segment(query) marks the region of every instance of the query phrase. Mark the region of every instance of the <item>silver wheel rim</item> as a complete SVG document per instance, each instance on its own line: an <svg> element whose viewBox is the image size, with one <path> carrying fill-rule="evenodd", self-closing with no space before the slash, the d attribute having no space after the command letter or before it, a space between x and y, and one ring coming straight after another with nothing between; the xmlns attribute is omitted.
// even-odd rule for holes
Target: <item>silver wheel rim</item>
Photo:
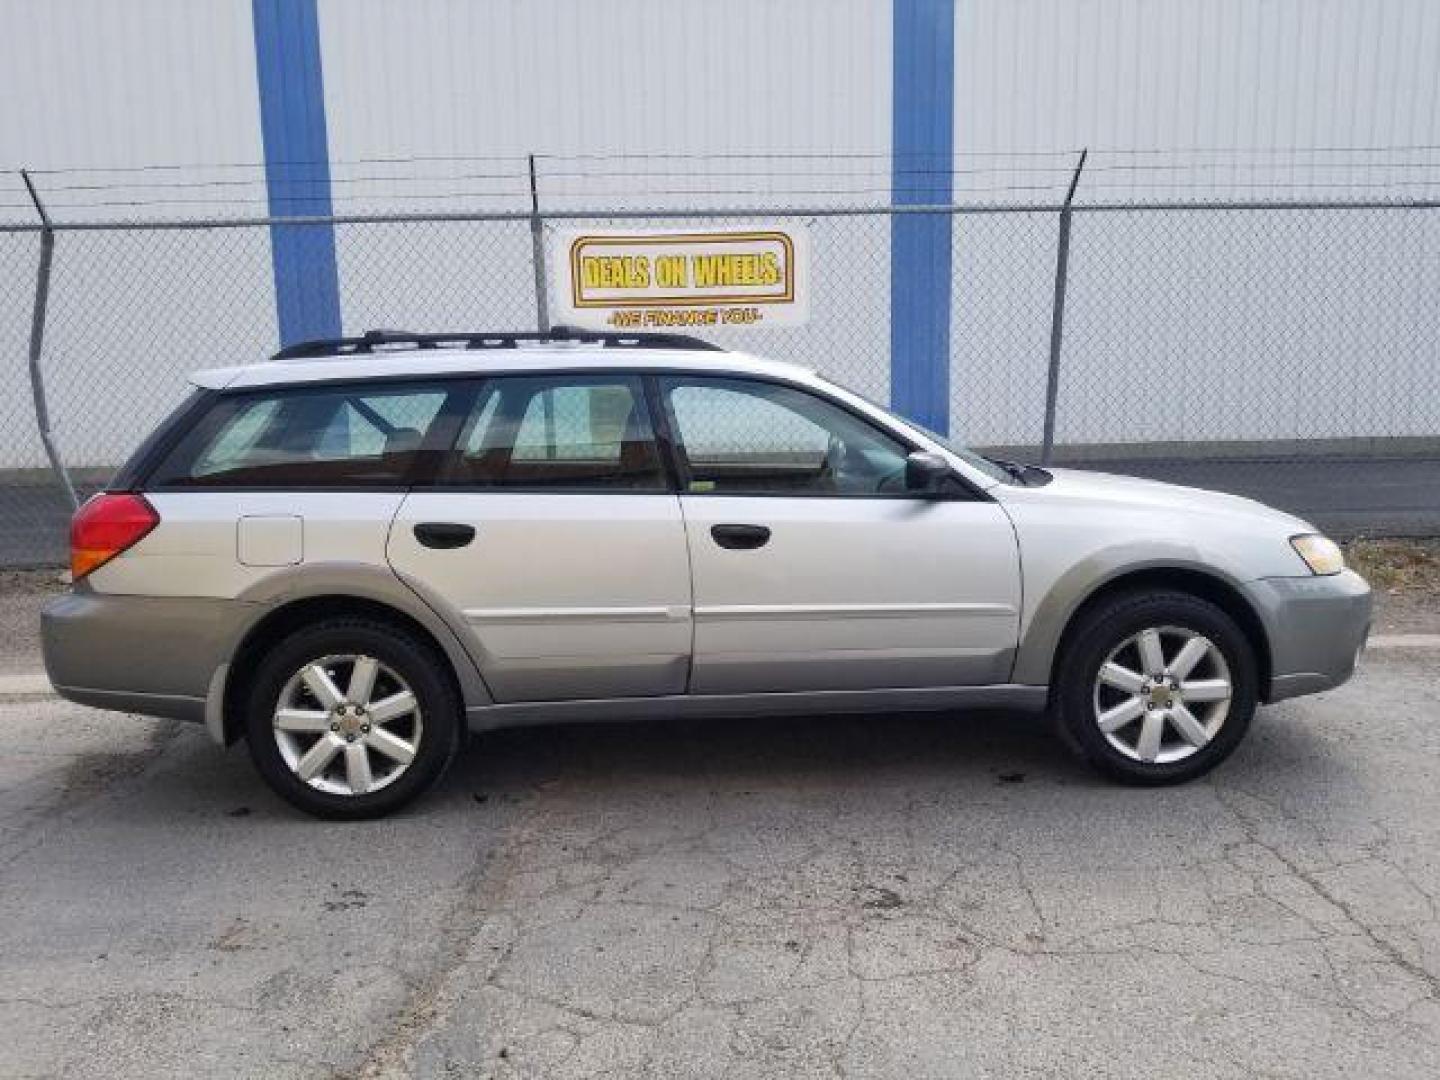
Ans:
<svg viewBox="0 0 1440 1080"><path fill-rule="evenodd" d="M395 782L413 764L422 736L422 719L418 699L409 685L393 670L371 656L330 655L306 664L288 680L281 692L273 716L274 736L283 760L294 775L314 789L330 794L350 796L375 792Z"/></svg>
<svg viewBox="0 0 1440 1080"><path fill-rule="evenodd" d="M1109 653L1097 674L1093 696L1095 721L1111 746L1130 759L1148 764L1167 764L1181 761L1200 751L1216 737L1229 714L1232 691L1231 673L1220 649L1211 640L1192 630L1174 626L1149 627L1131 636Z"/></svg>

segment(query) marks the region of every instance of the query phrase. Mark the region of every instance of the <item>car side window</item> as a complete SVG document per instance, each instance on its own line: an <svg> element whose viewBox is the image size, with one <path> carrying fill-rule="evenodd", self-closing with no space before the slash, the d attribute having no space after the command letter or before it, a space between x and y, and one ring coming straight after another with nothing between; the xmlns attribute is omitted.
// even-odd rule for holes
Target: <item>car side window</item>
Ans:
<svg viewBox="0 0 1440 1080"><path fill-rule="evenodd" d="M222 396L164 459L149 481L156 486L192 488L254 487L272 489L319 487L390 487L404 484L427 434L446 401L448 389L433 384L425 386L366 386L282 389Z"/></svg>
<svg viewBox="0 0 1440 1080"><path fill-rule="evenodd" d="M859 497L903 494L907 447L849 411L807 391L784 385L747 379L671 377L662 380L662 392L682 471L682 489L689 494L735 494L828 497Z"/></svg>
<svg viewBox="0 0 1440 1080"><path fill-rule="evenodd" d="M619 375L546 377L500 376L485 381L440 482L448 486L525 489L665 491L667 486L642 385L638 377Z"/></svg>

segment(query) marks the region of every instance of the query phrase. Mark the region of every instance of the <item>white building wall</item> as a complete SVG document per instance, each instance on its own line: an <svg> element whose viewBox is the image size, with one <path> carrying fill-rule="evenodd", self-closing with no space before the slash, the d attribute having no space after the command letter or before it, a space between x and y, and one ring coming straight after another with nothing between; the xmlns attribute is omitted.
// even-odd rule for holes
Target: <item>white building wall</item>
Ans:
<svg viewBox="0 0 1440 1080"><path fill-rule="evenodd" d="M891 7L871 0L740 0L722 5L705 0L468 4L429 0L400 5L382 0L322 0L320 8L331 153L337 162L390 158L336 169L336 208L408 207L529 208L527 154L540 154L540 201L545 208L727 207L887 201L890 176ZM510 272L529 263L530 232L524 225L484 229L465 226L418 248L404 238L345 228L338 244L346 328L400 325L467 327L528 325L534 314L530 280ZM815 223L817 283L812 325L803 331L731 334L730 343L819 364L878 397L888 396L889 222ZM386 63L375 64L375 43L384 42ZM392 183L353 179L378 175L398 177ZM398 262L408 271L399 277L383 272Z"/></svg>
<svg viewBox="0 0 1440 1080"><path fill-rule="evenodd" d="M615 0L601 5L583 0L467 4L444 0L320 0L332 156L340 160L387 156L659 153L663 154L889 152L890 4L871 0L738 0L720 5L701 0ZM384 63L375 62L383 42Z"/></svg>
<svg viewBox="0 0 1440 1080"><path fill-rule="evenodd" d="M34 221L15 169L28 166L56 220L264 213L265 197L250 5L242 0L0 0L0 169L8 170L0 189L0 221ZM63 452L75 464L115 463L180 399L189 370L238 358L238 350L273 340L275 323L268 233L252 229L248 234L62 233L58 238L44 361L51 414ZM0 469L44 465L32 416L25 358L34 283L35 236L0 236L0 263L5 269L0 318Z"/></svg>
<svg viewBox="0 0 1440 1080"><path fill-rule="evenodd" d="M261 160L250 4L239 0L0 0L0 101L0 161L4 168L117 168Z"/></svg>
<svg viewBox="0 0 1440 1080"><path fill-rule="evenodd" d="M1079 148L1091 148L1077 202L1440 198L1440 4L1430 0L956 0L955 145L965 167L995 163L1000 172L957 177L957 192L971 189L975 198L1060 199ZM1440 378L1431 373L1440 323L1430 312L1436 279L1437 214L1298 212L1292 215L1076 214L1057 433L1060 441L1249 440L1366 435L1432 435L1440 430ZM951 429L979 442L1036 442L1040 436L1050 329L1047 309L1053 274L1055 226L1030 219L967 220L956 229ZM1358 153L1357 148L1433 148Z"/></svg>
<svg viewBox="0 0 1440 1080"><path fill-rule="evenodd" d="M335 210L524 209L526 153L541 154L541 202L560 207L795 205L888 201L892 48L890 0L503 2L319 0ZM1063 191L1075 148L1093 149L1080 199L1436 196L1440 153L1346 156L1343 147L1440 147L1440 5L1430 0L955 0L955 195L963 201L1054 201ZM1431 313L1438 238L1428 215L1301 216L1271 226L1244 219L1077 215L1060 421L1062 439L1255 438L1440 431L1440 394L1426 393L1437 326ZM38 177L56 217L224 216L266 209L250 4L247 0L0 0L0 168L90 169ZM61 446L78 463L114 461L174 399L184 370L258 355L276 337L267 233L61 235L46 363ZM1037 439L1054 259L1053 216L962 218L954 226L952 429L981 443ZM337 229L344 327L516 325L532 315L525 226L428 226ZM815 220L816 303L811 327L731 337L731 343L815 364L878 398L888 396L890 224L879 219ZM23 368L34 238L1 238L0 467L39 464ZM1175 373L1176 388L1139 421L1124 410L1133 387L1162 370ZM0 177L0 220L29 217L14 176ZM1344 409L1299 394L1302 373L1339 390Z"/></svg>
<svg viewBox="0 0 1440 1080"><path fill-rule="evenodd" d="M957 0L956 67L956 145L958 150L1244 148L1433 145L1440 141L1440 81L1435 78L1435 58L1440 55L1440 6L1430 0Z"/></svg>

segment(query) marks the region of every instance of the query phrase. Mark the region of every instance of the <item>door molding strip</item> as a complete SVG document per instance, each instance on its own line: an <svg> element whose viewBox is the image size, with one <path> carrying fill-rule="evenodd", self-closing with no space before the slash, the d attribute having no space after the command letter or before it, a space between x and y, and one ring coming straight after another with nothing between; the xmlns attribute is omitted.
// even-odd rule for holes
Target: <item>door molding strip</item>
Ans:
<svg viewBox="0 0 1440 1080"><path fill-rule="evenodd" d="M663 622L686 621L692 616L689 605L669 605L665 606L582 607L522 607L465 609L463 613L467 620L488 623L507 622L530 623L563 622Z"/></svg>
<svg viewBox="0 0 1440 1080"><path fill-rule="evenodd" d="M753 619L908 618L919 616L956 614L961 615L1012 616L1019 613L1013 605L994 603L913 603L909 604L782 604L760 605L702 605L693 609L696 621L720 621Z"/></svg>

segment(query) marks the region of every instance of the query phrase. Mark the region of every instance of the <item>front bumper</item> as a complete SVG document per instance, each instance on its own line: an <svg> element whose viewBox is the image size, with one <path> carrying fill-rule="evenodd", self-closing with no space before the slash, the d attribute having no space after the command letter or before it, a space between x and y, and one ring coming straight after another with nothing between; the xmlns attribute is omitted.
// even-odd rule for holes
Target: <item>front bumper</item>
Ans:
<svg viewBox="0 0 1440 1080"><path fill-rule="evenodd" d="M1349 569L1338 574L1325 576L1266 578L1249 583L1245 588L1265 627L1270 651L1270 680L1262 690L1263 701L1275 702L1336 687L1351 677L1369 632L1372 606L1371 590L1363 578Z"/></svg>

